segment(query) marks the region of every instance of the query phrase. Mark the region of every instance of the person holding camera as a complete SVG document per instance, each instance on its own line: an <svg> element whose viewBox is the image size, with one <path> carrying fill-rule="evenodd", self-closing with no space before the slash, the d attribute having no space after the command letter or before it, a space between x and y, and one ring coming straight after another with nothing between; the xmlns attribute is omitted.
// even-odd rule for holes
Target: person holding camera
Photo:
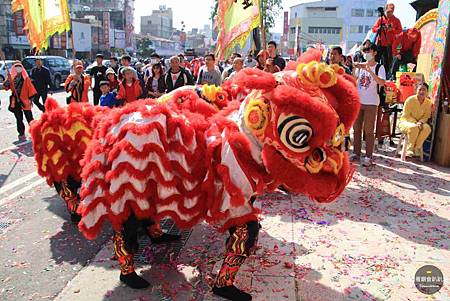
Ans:
<svg viewBox="0 0 450 301"><path fill-rule="evenodd" d="M11 90L10 103L8 109L11 112L15 115L19 140L25 140L25 126L23 122L23 116L24 114L28 124L33 120L33 117L31 109L32 103L32 99L38 94L24 67L19 61L13 64L11 72L7 74L7 79L4 84L5 90Z"/></svg>
<svg viewBox="0 0 450 301"><path fill-rule="evenodd" d="M382 7L378 8L379 17L372 29L373 32L377 34L376 43L378 47L378 54L376 60L377 61L381 62L385 69L389 71L391 67L393 57L392 56L392 46L395 40L396 35L400 34L402 31L402 26L400 20L394 16L395 5L391 3L386 5L384 10Z"/></svg>

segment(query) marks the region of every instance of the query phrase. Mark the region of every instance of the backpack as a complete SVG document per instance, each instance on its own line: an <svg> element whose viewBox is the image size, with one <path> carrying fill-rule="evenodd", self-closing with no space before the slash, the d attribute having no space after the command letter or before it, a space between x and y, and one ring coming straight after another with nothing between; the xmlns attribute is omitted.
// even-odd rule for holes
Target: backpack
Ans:
<svg viewBox="0 0 450 301"><path fill-rule="evenodd" d="M386 102L386 95L385 90L383 85L381 88L379 84L377 84L377 92L379 96L380 102L380 106L384 106ZM382 65L379 63L377 63L375 70L375 74L378 76L379 71Z"/></svg>

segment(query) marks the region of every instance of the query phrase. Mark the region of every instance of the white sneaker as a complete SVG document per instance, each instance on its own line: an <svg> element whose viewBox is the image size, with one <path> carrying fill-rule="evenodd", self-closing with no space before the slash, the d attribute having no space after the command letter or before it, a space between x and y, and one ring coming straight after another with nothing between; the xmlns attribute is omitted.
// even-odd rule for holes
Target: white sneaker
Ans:
<svg viewBox="0 0 450 301"><path fill-rule="evenodd" d="M368 167L376 164L374 162L373 159L373 158L364 157L362 160L362 164L364 167Z"/></svg>

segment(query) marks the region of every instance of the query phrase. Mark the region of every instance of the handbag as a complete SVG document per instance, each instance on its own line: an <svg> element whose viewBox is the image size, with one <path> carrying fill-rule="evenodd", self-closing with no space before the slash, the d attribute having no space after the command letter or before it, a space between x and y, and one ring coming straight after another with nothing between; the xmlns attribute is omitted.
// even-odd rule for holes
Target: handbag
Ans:
<svg viewBox="0 0 450 301"><path fill-rule="evenodd" d="M14 113L18 110L22 109L24 105L17 92L22 90L23 83L24 83L23 79L22 79L17 82L17 87L15 86L16 82L12 80L10 80L10 88L12 92L12 93L9 98L10 102L9 103L8 110L13 113Z"/></svg>
<svg viewBox="0 0 450 301"><path fill-rule="evenodd" d="M15 113L15 96L11 95L10 96L9 98L10 102L9 100L8 111L9 111L13 113Z"/></svg>
<svg viewBox="0 0 450 301"><path fill-rule="evenodd" d="M390 136L390 127L391 129L390 120L390 115L388 111L383 110L381 122L381 133L380 133L382 137L385 136Z"/></svg>
<svg viewBox="0 0 450 301"><path fill-rule="evenodd" d="M380 108L381 113L381 117L378 122L377 120L376 129L376 137L377 139L381 139L383 137L390 136L390 127L391 129L390 122L390 111L384 108Z"/></svg>

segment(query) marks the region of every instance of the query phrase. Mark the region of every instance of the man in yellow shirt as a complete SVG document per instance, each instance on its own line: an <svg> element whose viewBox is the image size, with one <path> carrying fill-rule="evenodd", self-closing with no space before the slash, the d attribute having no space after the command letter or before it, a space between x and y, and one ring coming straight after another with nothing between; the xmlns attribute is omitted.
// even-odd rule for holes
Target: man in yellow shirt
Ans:
<svg viewBox="0 0 450 301"><path fill-rule="evenodd" d="M428 86L426 83L422 83L417 86L416 95L409 97L404 104L403 113L399 125L400 130L408 136L408 153L416 156L420 156L424 142L431 132L431 128L427 123L431 116L433 102L428 97Z"/></svg>

